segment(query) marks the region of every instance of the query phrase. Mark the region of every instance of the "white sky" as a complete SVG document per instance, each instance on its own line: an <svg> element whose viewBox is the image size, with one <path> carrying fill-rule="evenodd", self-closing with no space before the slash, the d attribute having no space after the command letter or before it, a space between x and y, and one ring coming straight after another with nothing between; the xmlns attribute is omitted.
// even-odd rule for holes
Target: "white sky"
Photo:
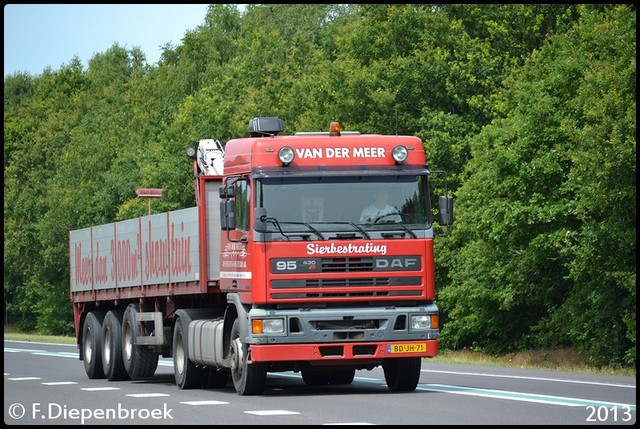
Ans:
<svg viewBox="0 0 640 429"><path fill-rule="evenodd" d="M73 57L77 55L86 69L89 60L97 53L103 53L116 43L127 50L137 46L143 51L149 64L154 64L159 60L162 46L168 43L177 46L182 44L182 39L187 31L195 29L204 22L208 4L5 4L3 9L4 25L4 76L20 71L36 75L41 74L48 65L55 71L70 63Z"/></svg>

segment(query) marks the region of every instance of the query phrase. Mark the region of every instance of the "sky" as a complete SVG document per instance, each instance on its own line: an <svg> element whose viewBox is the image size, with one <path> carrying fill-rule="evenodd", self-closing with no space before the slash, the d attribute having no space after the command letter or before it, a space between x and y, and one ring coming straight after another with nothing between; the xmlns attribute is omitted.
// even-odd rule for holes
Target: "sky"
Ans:
<svg viewBox="0 0 640 429"><path fill-rule="evenodd" d="M48 65L55 71L70 63L74 56L78 56L86 70L89 59L98 53L104 53L116 43L124 49L140 48L145 55L147 63L154 65L160 58L161 46L171 43L174 47L182 44L182 39L188 30L194 30L204 22L208 4L5 4L3 9L4 25L4 76L18 72L27 72L34 76L42 73Z"/></svg>

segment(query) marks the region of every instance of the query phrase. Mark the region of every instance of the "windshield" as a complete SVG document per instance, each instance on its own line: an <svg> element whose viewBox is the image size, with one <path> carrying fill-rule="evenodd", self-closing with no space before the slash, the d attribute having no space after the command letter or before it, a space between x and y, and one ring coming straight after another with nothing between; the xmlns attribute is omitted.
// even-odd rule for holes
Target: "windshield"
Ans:
<svg viewBox="0 0 640 429"><path fill-rule="evenodd" d="M431 223L428 196L427 177L419 175L387 175L381 176L306 177L302 178L263 178L256 181L255 207L266 209L267 232L304 232L322 239L322 232L332 231L346 231L367 235L367 231L384 231L393 230L408 231L429 228Z"/></svg>

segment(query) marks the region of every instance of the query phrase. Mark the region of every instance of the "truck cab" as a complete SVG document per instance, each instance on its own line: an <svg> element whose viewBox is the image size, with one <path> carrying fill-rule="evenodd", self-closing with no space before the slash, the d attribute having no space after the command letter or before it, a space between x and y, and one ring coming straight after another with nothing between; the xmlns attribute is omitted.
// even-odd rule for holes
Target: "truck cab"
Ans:
<svg viewBox="0 0 640 429"><path fill-rule="evenodd" d="M306 383L327 382L334 373L340 382L353 379L354 371L382 365L389 388L400 391L414 390L419 380L421 358L438 354L438 310L435 304L435 287L433 245L434 233L430 202L429 175L422 143L418 137L373 135L341 132L339 124L333 123L329 131L280 136L282 122L275 118L255 118L249 124L250 138L231 140L225 146L224 180L220 190L220 214L222 229L220 286L236 309L247 360L261 369L259 373L276 369L300 371ZM237 388L242 388L242 380L233 380ZM366 210L374 214L363 217ZM442 213L451 208L445 204Z"/></svg>

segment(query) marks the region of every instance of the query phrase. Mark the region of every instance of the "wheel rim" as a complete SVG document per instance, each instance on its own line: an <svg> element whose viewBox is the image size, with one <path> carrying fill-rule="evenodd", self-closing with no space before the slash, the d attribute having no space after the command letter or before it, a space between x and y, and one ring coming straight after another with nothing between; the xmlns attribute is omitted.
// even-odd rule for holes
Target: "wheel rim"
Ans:
<svg viewBox="0 0 640 429"><path fill-rule="evenodd" d="M132 338L133 340L133 334L131 326L131 324L127 322L125 326L124 339L124 352L126 360L131 360L133 343Z"/></svg>
<svg viewBox="0 0 640 429"><path fill-rule="evenodd" d="M176 369L179 374L183 374L185 362L184 361L184 350L182 346L182 333L177 333L175 341L176 347L174 355L175 356L175 360L174 364Z"/></svg>
<svg viewBox="0 0 640 429"><path fill-rule="evenodd" d="M108 366L110 362L111 353L110 350L112 345L111 342L111 337L110 328L106 326L105 331L105 337L103 341L103 359L104 363Z"/></svg>
<svg viewBox="0 0 640 429"><path fill-rule="evenodd" d="M84 357L86 361L90 363L92 362L93 348L92 349L93 336L92 332L89 328L85 334L84 353Z"/></svg>
<svg viewBox="0 0 640 429"><path fill-rule="evenodd" d="M231 370L234 380L237 381L241 380L243 373L243 362L244 356L242 344L239 338L235 338L231 343L230 358L231 362Z"/></svg>

